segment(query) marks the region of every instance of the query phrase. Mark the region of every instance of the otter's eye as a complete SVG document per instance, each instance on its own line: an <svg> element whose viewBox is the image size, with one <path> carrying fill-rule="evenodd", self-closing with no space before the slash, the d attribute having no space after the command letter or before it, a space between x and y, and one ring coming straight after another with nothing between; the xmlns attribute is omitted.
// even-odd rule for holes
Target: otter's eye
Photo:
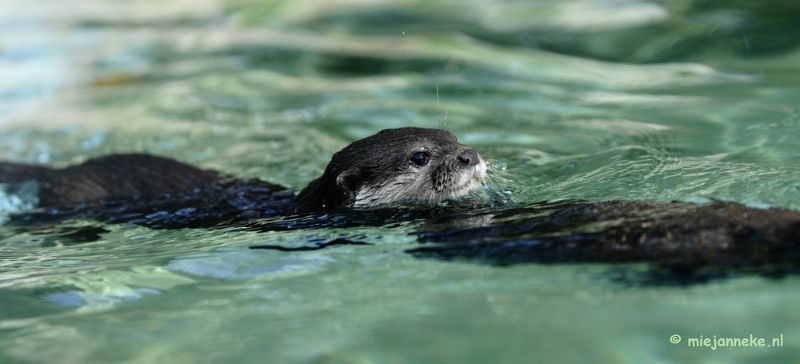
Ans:
<svg viewBox="0 0 800 364"><path fill-rule="evenodd" d="M426 166L429 162L430 161L430 157L427 153L423 152L418 152L412 156L411 161L415 166L420 167Z"/></svg>

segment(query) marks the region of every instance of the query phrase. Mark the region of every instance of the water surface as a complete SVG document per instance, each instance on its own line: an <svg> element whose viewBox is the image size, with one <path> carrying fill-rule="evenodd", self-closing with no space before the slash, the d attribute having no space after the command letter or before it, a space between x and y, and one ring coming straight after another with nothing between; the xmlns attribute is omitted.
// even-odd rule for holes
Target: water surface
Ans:
<svg viewBox="0 0 800 364"><path fill-rule="evenodd" d="M298 189L320 175L332 154L350 142L386 128L408 126L447 128L490 159L492 182L513 201L634 199L704 203L716 199L755 206L800 210L800 94L798 6L790 1L739 2L685 1L470 1L222 1L126 2L81 0L68 3L12 2L0 6L0 152L2 160L63 166L113 152L145 152L167 156L240 177L254 177ZM25 233L0 224L0 361L79 363L132 362L463 362L794 362L800 345L798 279L768 280L753 275L687 287L626 286L608 278L611 267L603 265L520 265L505 267L415 259L404 251L417 246L411 225L276 232L230 232L204 229L156 230L121 224L104 224L100 240L79 245L55 235ZM699 337L746 337L750 335L770 339L784 335L783 347L709 348L687 347L686 340ZM333 237L354 237L373 245L290 252L247 249L254 245L299 246ZM24 201L0 193L0 208L5 214L29 208ZM97 225L97 221L71 220L68 226ZM668 341L675 334L683 336L680 345Z"/></svg>

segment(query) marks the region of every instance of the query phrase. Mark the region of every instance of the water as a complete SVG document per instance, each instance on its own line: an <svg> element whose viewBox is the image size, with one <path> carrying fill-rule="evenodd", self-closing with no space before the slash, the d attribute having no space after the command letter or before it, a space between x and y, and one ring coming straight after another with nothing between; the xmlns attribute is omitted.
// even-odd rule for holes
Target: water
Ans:
<svg viewBox="0 0 800 364"><path fill-rule="evenodd" d="M171 157L236 176L260 178L297 189L320 175L332 154L349 143L384 128L405 126L444 127L491 159L491 179L518 203L572 198L704 202L714 199L800 211L800 137L797 5L790 1L719 3L706 1L492 2L211 1L125 2L79 0L65 3L7 1L0 6L0 151L3 160L63 165L114 152L147 152ZM104 363L109 362L466 362L797 362L798 278L774 281L750 276L688 287L626 287L608 279L608 265L521 265L506 267L415 259L403 251L416 246L411 225L276 232L225 232L200 229L160 230L109 224L99 241L76 245L56 235L21 233L0 224L0 362ZM785 338L781 347L689 348L686 341L699 336ZM254 245L302 246L311 240L345 236L373 244L294 252L247 249ZM26 203L0 194L2 212L25 210ZM683 337L678 345L668 341L675 333ZM77 219L72 226L97 224Z"/></svg>

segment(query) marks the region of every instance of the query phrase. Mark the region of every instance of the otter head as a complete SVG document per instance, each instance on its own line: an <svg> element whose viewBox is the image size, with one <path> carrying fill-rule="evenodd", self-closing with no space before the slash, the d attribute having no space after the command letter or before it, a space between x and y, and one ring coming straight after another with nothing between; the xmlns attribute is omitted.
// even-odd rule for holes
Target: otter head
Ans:
<svg viewBox="0 0 800 364"><path fill-rule="evenodd" d="M340 208L370 208L393 204L429 205L446 200L463 196L479 187L486 175L486 164L482 157L472 148L459 144L455 136L444 130L408 127L384 130L373 136L354 142L333 156L323 175L309 184L298 196L295 211L299 213L315 212Z"/></svg>

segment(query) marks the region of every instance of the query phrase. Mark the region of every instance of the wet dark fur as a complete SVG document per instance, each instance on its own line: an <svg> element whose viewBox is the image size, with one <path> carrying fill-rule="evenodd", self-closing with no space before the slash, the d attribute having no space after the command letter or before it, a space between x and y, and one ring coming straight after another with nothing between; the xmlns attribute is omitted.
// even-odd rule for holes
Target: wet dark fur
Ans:
<svg viewBox="0 0 800 364"><path fill-rule="evenodd" d="M412 147L415 143L425 145L432 156L431 164L435 166L429 177L431 188L440 190L447 182L444 177L453 175L451 169L458 169L456 156L469 148L459 144L453 134L443 130L416 128L386 129L370 137L356 141L334 155L321 177L311 182L297 197L296 213L305 213L338 209L344 206L352 206L355 201L357 191L365 186L379 186L387 184L407 167L409 158L418 150Z"/></svg>
<svg viewBox="0 0 800 364"><path fill-rule="evenodd" d="M90 160L82 164L61 169L54 169L37 166L26 166L0 162L0 183L16 183L35 179L39 185L39 207L68 207L95 201L158 195L166 193L188 191L195 189L210 187L220 180L216 172L202 170L192 166L169 159L143 154L128 154L126 155L111 155Z"/></svg>
<svg viewBox="0 0 800 364"><path fill-rule="evenodd" d="M706 205L636 201L611 201L599 202L569 201L533 204L514 208L454 205L428 208L382 208L374 210L348 210L339 208L352 202L354 190L366 183L380 183L381 171L397 167L387 153L407 153L403 138L419 138L412 130L383 132L355 143L334 155L323 176L313 182L296 197L283 187L256 180L236 180L168 159L144 155L120 155L104 157L63 169L0 163L0 182L13 185L31 179L39 181L41 206L50 208L13 216L10 224L26 231L64 237L78 242L95 240L104 231L95 227L74 228L59 223L65 219L88 218L117 223L126 222L157 228L203 227L263 231L336 228L363 226L390 226L415 221L419 223L416 234L423 246L407 251L415 257L445 260L465 260L498 265L529 263L647 263L651 269L648 277L659 282L692 283L744 273L754 273L772 277L800 273L800 213L777 209L757 209L731 203L718 202ZM441 140L456 141L449 133L444 133Z"/></svg>

